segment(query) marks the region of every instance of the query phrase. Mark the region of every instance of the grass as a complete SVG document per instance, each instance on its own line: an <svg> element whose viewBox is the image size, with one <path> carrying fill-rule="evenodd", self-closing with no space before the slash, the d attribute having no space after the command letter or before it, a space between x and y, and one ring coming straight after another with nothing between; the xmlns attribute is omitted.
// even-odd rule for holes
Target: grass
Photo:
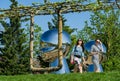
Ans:
<svg viewBox="0 0 120 81"><path fill-rule="evenodd" d="M84 74L76 73L62 74L36 74L22 75L8 76L0 76L0 81L120 81L120 72L105 72L101 73L82 73Z"/></svg>

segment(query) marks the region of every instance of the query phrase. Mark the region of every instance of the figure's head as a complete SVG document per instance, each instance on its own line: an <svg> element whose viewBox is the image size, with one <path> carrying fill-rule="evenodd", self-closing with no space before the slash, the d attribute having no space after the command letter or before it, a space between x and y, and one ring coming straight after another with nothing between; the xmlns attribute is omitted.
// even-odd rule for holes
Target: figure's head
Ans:
<svg viewBox="0 0 120 81"><path fill-rule="evenodd" d="M83 52L84 50L84 43L82 39L78 39L76 45L78 45L82 46Z"/></svg>
<svg viewBox="0 0 120 81"><path fill-rule="evenodd" d="M100 39L96 39L95 42L97 45L101 43Z"/></svg>
<svg viewBox="0 0 120 81"><path fill-rule="evenodd" d="M82 39L78 39L77 42L76 46L77 45L82 45L83 44L83 40Z"/></svg>

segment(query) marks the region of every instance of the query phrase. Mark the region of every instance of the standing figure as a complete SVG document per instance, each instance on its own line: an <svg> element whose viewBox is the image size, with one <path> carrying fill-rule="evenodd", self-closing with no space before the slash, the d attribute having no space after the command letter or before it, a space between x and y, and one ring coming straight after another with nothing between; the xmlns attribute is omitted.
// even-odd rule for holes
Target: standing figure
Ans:
<svg viewBox="0 0 120 81"><path fill-rule="evenodd" d="M82 73L83 72L82 63L84 64L85 61L84 56L84 45L82 40L80 39L78 39L77 42L72 51L71 58L71 63L75 62L78 66L79 72Z"/></svg>
<svg viewBox="0 0 120 81"><path fill-rule="evenodd" d="M91 50L92 60L94 67L94 71L96 72L100 72L100 68L99 59L99 53L100 55L103 51L103 48L102 43L98 38L97 40L96 38L95 43L96 44L92 45Z"/></svg>

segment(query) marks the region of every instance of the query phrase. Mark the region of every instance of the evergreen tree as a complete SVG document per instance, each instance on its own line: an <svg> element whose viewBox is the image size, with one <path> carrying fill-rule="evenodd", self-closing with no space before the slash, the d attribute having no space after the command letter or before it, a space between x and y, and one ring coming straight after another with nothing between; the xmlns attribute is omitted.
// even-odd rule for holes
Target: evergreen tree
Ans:
<svg viewBox="0 0 120 81"><path fill-rule="evenodd" d="M67 56L68 59L67 60L70 67L70 69L74 67L69 63L71 51L72 51L73 47L76 43L77 38L76 35L71 34L77 29L75 28L70 28L70 26L66 26L66 24L65 24L67 20L66 18L65 20L65 18L62 14L61 18L62 16L62 24L63 30L67 32L69 34L70 34L71 39L72 41L70 46L70 50ZM48 22L48 25L49 29L58 28L58 16L57 15L53 15L53 17L52 22Z"/></svg>
<svg viewBox="0 0 120 81"><path fill-rule="evenodd" d="M72 47L75 45L77 37L76 36L76 35L71 34L77 29L75 28L69 28L71 27L66 25L67 19L65 19L65 18L62 14L61 18L62 16L62 24L63 30L67 32L69 35L70 33L71 41L72 39L71 46L70 50L72 50ZM49 29L58 28L58 16L57 15L53 15L53 17L52 22L48 22L48 25ZM70 56L70 53L69 54Z"/></svg>
<svg viewBox="0 0 120 81"><path fill-rule="evenodd" d="M42 30L40 26L36 24L34 24L34 56L38 56L38 55L40 51L40 39L42 32ZM29 31L27 31L31 29L29 27L31 26L28 24L26 24L26 30L25 28L24 32L27 36L27 42L26 42L29 47L29 40L30 42L29 35Z"/></svg>
<svg viewBox="0 0 120 81"><path fill-rule="evenodd" d="M3 39L5 43L4 44L5 47L1 50L2 54L3 55L0 55L2 59L0 61L0 74L12 75L25 73L29 71L29 50L25 43L27 41L26 36L23 32L25 30L21 28L21 25L20 20L21 22L18 12L16 12L14 17L9 17L9 21L10 21L9 23L4 21L5 20L1 20L0 22L4 28L5 30L3 34ZM13 9L18 6L16 5L18 4L16 0L10 0L12 3L10 7L12 9Z"/></svg>
<svg viewBox="0 0 120 81"><path fill-rule="evenodd" d="M3 45L4 41L3 40L3 31L0 31L0 45Z"/></svg>
<svg viewBox="0 0 120 81"><path fill-rule="evenodd" d="M77 39L76 35L71 34L77 29L75 28L69 28L71 27L66 25L67 19L65 19L65 18L62 14L61 18L62 16L62 26L64 31L66 31L69 35L70 33L71 39L72 41L70 51L76 42L76 38ZM58 28L58 16L57 15L53 15L53 17L52 22L48 22L48 25L49 29Z"/></svg>
<svg viewBox="0 0 120 81"><path fill-rule="evenodd" d="M75 28L71 29L73 28L70 28L70 26L68 26L65 24L67 20L66 20L64 16L62 14L62 26L64 31L65 31L71 35L75 30ZM49 29L58 28L58 16L57 15L53 15L53 17L52 22L48 22L48 27Z"/></svg>

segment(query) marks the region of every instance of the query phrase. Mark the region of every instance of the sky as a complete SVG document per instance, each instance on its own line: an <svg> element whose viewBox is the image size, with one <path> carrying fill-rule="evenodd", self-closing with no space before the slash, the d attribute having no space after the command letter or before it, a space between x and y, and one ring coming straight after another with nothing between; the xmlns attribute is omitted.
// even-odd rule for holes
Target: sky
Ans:
<svg viewBox="0 0 120 81"><path fill-rule="evenodd" d="M92 13L88 12L83 12L79 13L72 13L64 14L64 16L67 20L66 25L71 27L72 28L78 28L78 30L82 30L80 29L84 28L85 24L84 22L87 21L89 21L90 15ZM43 15L39 16L35 16L34 18L35 20L35 24L38 24L41 28L42 26L42 30L44 31L47 31L48 29L48 22L50 21L51 23L51 19L54 17L51 15ZM17 0L19 4L26 5L30 5L28 6L32 5L33 2L42 3L43 3L43 0ZM11 3L9 0L1 0L0 4L0 8L3 8L8 9ZM22 23L22 27L25 27L25 24L29 23L28 24L30 23L28 22L27 22L23 24ZM54 2L57 1L61 1L59 0L49 0ZM3 29L0 24L1 29L0 27L0 31L1 30Z"/></svg>

